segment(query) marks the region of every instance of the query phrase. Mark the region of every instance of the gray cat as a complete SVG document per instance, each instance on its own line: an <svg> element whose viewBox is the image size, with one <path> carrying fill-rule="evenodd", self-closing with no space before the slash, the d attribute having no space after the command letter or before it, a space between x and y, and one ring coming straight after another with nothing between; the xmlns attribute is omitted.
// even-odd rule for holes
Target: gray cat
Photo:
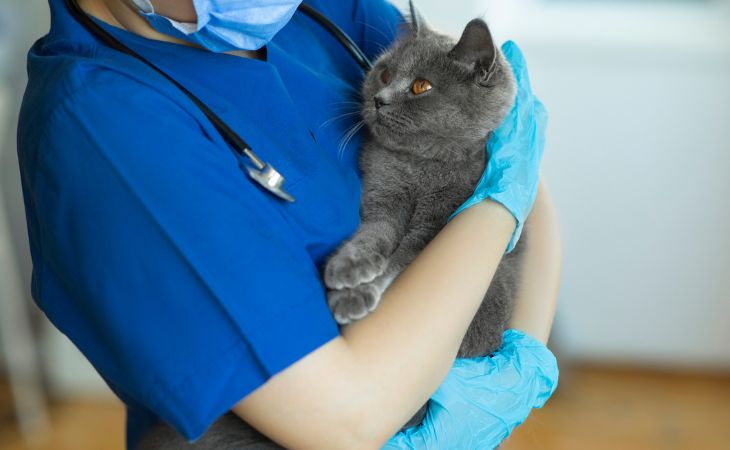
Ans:
<svg viewBox="0 0 730 450"><path fill-rule="evenodd" d="M430 30L411 8L413 17L410 32L379 58L364 82L362 115L368 132L359 160L362 177L361 223L357 232L332 255L325 266L324 280L328 289L328 304L338 322L342 325L362 318L376 308L383 292L444 226L448 218L473 192L486 164L485 144L490 132L499 126L513 104L516 87L512 69L494 43L486 23L479 19L470 21L457 44L449 37ZM517 285L525 235L511 253L503 257L482 303L465 336L457 357L472 357L490 354L499 348L511 311ZM425 405L404 427L420 423L427 409Z"/></svg>
<svg viewBox="0 0 730 450"><path fill-rule="evenodd" d="M411 7L412 18L409 31L378 59L364 81L362 115L368 131L360 157L362 181L361 225L357 232L331 256L325 267L324 280L329 289L328 302L337 321L342 324L362 318L376 307L384 290L444 226L449 216L471 195L486 165L485 144L490 132L499 125L513 104L516 87L511 68L495 45L486 24L478 19L470 21L457 44L450 38L432 31L418 18ZM525 235L512 253L504 256L458 353L459 358L488 355L498 348L509 319L519 273L520 258ZM197 443L189 444L169 427L160 425L147 434L138 449L269 450L282 448L230 413L223 416ZM403 428L420 423L426 411L425 405Z"/></svg>
<svg viewBox="0 0 730 450"><path fill-rule="evenodd" d="M328 289L328 303L337 321L342 325L362 318L375 309L384 290L444 226L450 215L472 194L486 164L485 143L490 132L499 126L513 104L516 88L511 68L494 44L487 25L479 18L468 24L457 44L450 38L430 30L420 20L414 20L411 32L380 57L364 82L362 114L368 133L360 154L362 181L361 224L356 233L329 258L324 271L324 280ZM510 313L510 305L516 285L520 247L504 257L482 304L459 350L459 358L489 354L498 348Z"/></svg>

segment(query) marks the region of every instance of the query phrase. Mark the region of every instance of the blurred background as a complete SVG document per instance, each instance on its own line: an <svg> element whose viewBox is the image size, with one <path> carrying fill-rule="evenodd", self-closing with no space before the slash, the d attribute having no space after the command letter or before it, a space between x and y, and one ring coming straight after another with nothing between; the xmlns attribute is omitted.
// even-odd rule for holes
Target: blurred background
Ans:
<svg viewBox="0 0 730 450"><path fill-rule="evenodd" d="M416 3L432 27L456 35L473 16L486 18L498 41L516 40L527 57L535 91L549 108L550 124L543 173L557 205L562 228L564 260L559 306L550 345L561 363L561 385L546 407L533 413L502 448L509 449L730 449L730 186L730 0L473 0L420 0ZM0 0L0 449L123 449L124 410L75 348L38 313L29 297L30 267L15 147L17 114L25 81L25 52L49 27L46 0Z"/></svg>

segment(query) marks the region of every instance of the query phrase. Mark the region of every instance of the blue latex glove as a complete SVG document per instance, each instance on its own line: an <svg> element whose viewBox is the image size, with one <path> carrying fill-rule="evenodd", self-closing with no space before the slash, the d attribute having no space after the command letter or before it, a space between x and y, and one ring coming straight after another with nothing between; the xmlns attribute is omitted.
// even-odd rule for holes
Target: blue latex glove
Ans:
<svg viewBox="0 0 730 450"><path fill-rule="evenodd" d="M514 248L521 234L524 222L533 206L536 197L539 178L539 167L544 148L547 113L543 105L532 93L525 60L520 50L514 42L508 40L502 47L503 53L512 66L517 84L517 92L514 106L498 129L494 130L488 140L486 148L489 158L485 171L471 197L464 202L450 218L467 208L487 198L491 198L506 207L516 219L517 225L507 249L508 254Z"/></svg>
<svg viewBox="0 0 730 450"><path fill-rule="evenodd" d="M430 400L428 412L422 423L397 434L384 446L382 450L407 450L494 449L511 433L514 428L526 419L532 408L541 408L557 387L558 373L557 360L545 345L521 331L506 330L502 346L493 356L457 360L447 377Z"/></svg>

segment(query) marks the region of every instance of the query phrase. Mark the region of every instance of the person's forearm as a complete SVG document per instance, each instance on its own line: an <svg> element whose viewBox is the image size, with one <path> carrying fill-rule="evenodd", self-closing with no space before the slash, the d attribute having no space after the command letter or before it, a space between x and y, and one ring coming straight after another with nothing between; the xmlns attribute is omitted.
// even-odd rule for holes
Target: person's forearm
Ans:
<svg viewBox="0 0 730 450"><path fill-rule="evenodd" d="M453 362L461 342L481 303L515 227L514 217L504 208L493 201L485 201L456 216L428 245L386 291L377 309L367 317L343 329L342 334L352 355L352 362L357 369L363 387L361 432L383 443L424 404L445 377Z"/></svg>
<svg viewBox="0 0 730 450"><path fill-rule="evenodd" d="M558 221L552 200L544 184L540 183L537 198L529 218L525 225L529 233L522 269L522 275L510 324L511 328L521 330L546 344L550 333L556 308L561 268L561 253Z"/></svg>
<svg viewBox="0 0 730 450"><path fill-rule="evenodd" d="M515 226L515 219L504 207L491 201L485 201L460 213L437 235L385 292L377 309L363 319L343 329L341 335L300 360L272 378L238 404L233 410L260 431L290 449L376 449L383 445L428 399L445 377L453 362L466 330L474 317L506 248Z"/></svg>

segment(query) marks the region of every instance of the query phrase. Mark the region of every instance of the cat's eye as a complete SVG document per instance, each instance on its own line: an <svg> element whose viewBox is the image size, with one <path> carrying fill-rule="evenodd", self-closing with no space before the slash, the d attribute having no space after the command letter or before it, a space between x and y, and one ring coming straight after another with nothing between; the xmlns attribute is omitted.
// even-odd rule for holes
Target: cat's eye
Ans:
<svg viewBox="0 0 730 450"><path fill-rule="evenodd" d="M390 81L391 75L390 77L390 73L387 68L386 68L382 70L380 74L380 79L382 82L383 83L387 85Z"/></svg>
<svg viewBox="0 0 730 450"><path fill-rule="evenodd" d="M432 89L432 85L431 85L430 81L423 79L418 79L413 82L411 88L412 94L418 95L422 94Z"/></svg>

